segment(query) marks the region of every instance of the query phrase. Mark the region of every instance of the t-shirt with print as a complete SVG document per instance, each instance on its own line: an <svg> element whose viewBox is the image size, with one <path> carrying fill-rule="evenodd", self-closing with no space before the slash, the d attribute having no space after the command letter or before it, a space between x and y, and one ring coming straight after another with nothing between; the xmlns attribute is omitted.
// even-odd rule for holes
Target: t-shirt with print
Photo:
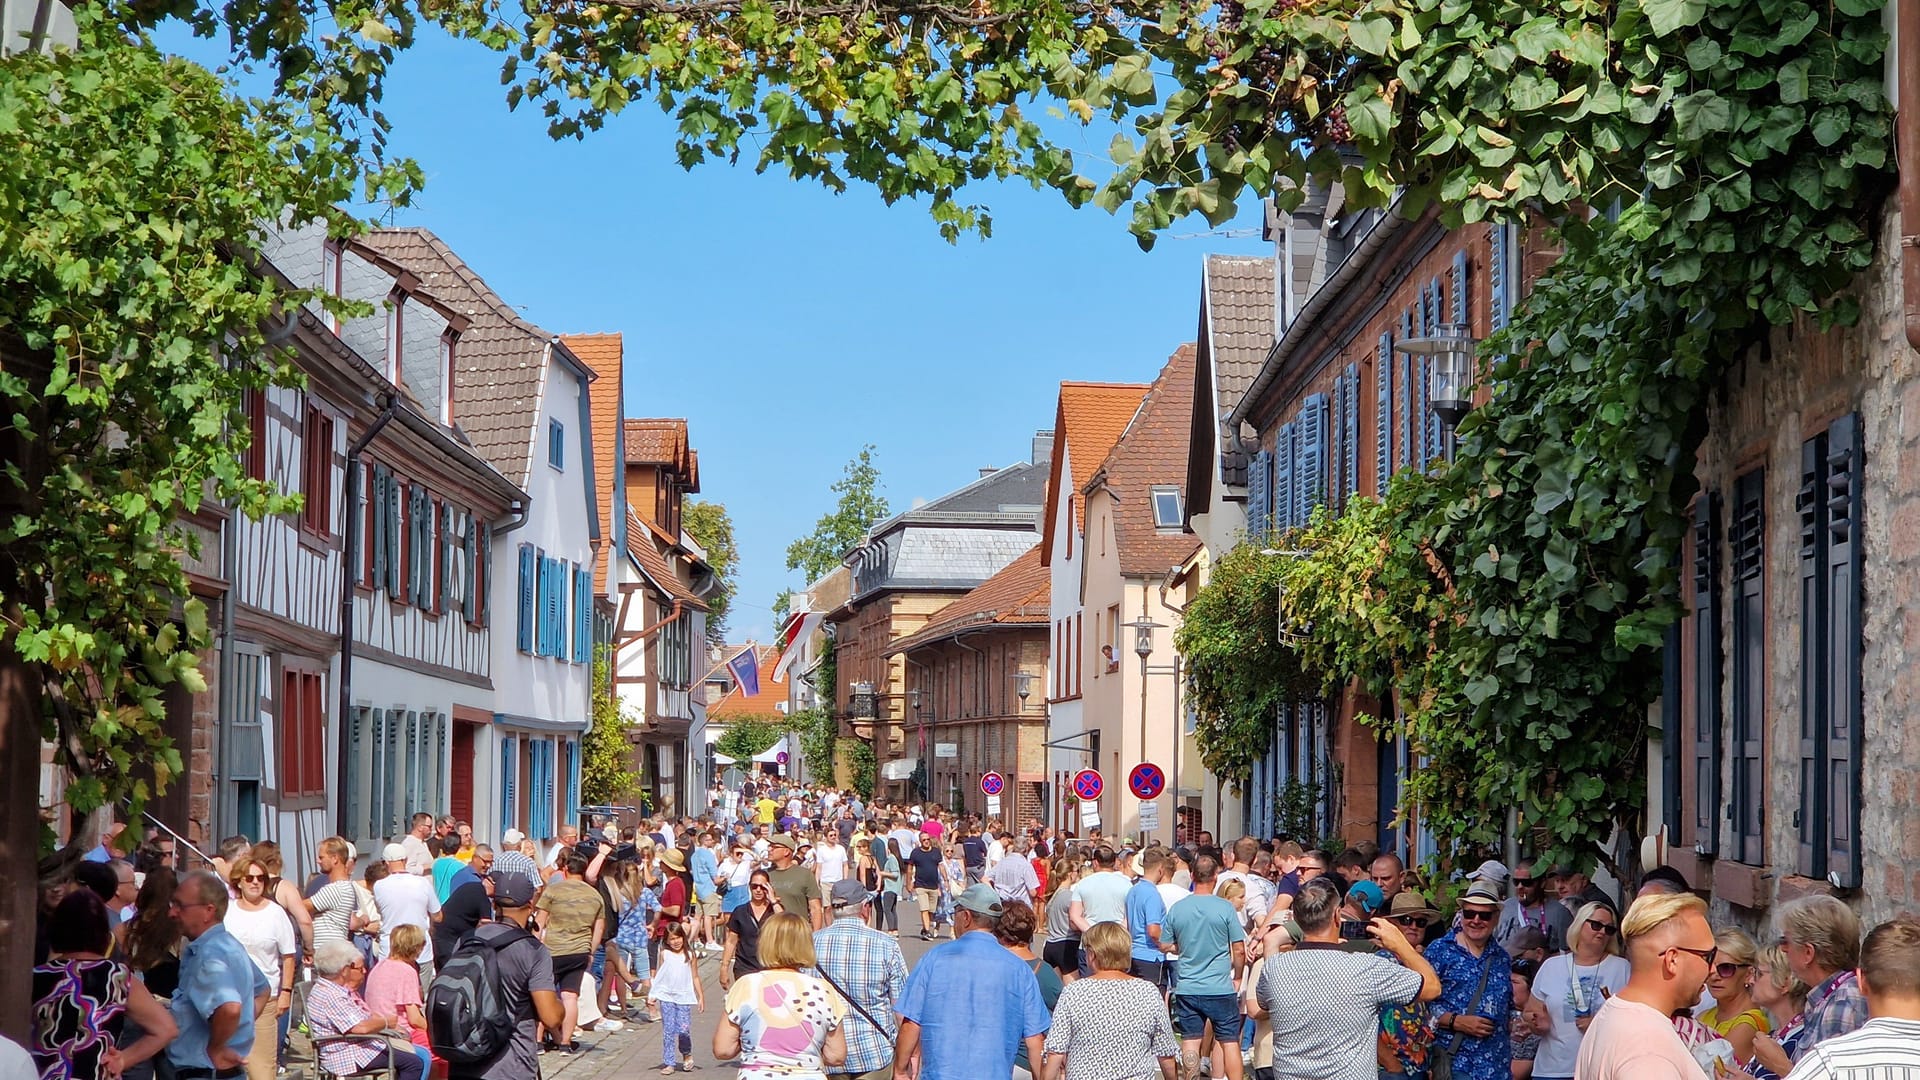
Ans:
<svg viewBox="0 0 1920 1080"><path fill-rule="evenodd" d="M1288 1080L1375 1080L1378 1074L1377 1047L1381 1006L1413 1002L1423 987L1421 975L1382 955L1354 953L1312 944L1266 958L1256 990L1258 1003L1269 1013L1275 1055L1285 1055ZM1195 897L1178 905L1177 912L1200 899Z"/></svg>
<svg viewBox="0 0 1920 1080"><path fill-rule="evenodd" d="M583 881L564 879L547 886L535 906L537 911L546 912L545 937L546 946L553 956L566 956L590 953L593 949L593 923L603 915L604 905L598 891Z"/></svg>
<svg viewBox="0 0 1920 1080"><path fill-rule="evenodd" d="M787 968L752 972L736 979L726 995L726 1015L739 1027L741 1044L739 1080L778 1080L783 1077L821 1075L825 1070L819 1054L827 1037L844 1021L847 1009L844 999L821 980Z"/></svg>
<svg viewBox="0 0 1920 1080"><path fill-rule="evenodd" d="M484 1062L450 1064L450 1080L535 1080L540 1074L536 1037L537 1017L532 1004L531 993L536 991L555 992L551 951L535 939L528 936L499 950L495 957L506 1011L516 1020L513 1037L497 1056ZM473 932L485 941L502 935L523 933L518 927L502 922L484 924Z"/></svg>
<svg viewBox="0 0 1920 1080"><path fill-rule="evenodd" d="M328 881L312 894L311 903L314 909L313 934L315 949L331 942L347 942L350 938L352 917L359 904L359 894L350 880Z"/></svg>
<svg viewBox="0 0 1920 1080"><path fill-rule="evenodd" d="M1617 996L1607 999L1594 1016L1581 1042L1574 1073L1583 1080L1706 1080L1706 1075L1680 1038L1670 1018L1651 1006Z"/></svg>
<svg viewBox="0 0 1920 1080"><path fill-rule="evenodd" d="M1177 993L1184 997L1233 995L1233 946L1247 939L1231 902L1211 894L1194 894L1163 915L1161 941L1177 947Z"/></svg>

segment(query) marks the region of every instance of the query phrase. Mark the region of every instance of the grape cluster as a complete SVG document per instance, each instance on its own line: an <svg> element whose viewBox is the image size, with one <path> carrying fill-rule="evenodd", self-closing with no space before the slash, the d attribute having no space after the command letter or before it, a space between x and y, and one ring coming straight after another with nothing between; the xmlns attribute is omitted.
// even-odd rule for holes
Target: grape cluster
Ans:
<svg viewBox="0 0 1920 1080"><path fill-rule="evenodd" d="M1218 23L1221 28L1228 31L1237 30L1241 25L1244 15L1244 5L1237 0L1220 0Z"/></svg>
<svg viewBox="0 0 1920 1080"><path fill-rule="evenodd" d="M1349 144L1353 138L1352 130L1347 118L1344 106L1334 105L1325 112L1323 130L1328 141L1337 146Z"/></svg>

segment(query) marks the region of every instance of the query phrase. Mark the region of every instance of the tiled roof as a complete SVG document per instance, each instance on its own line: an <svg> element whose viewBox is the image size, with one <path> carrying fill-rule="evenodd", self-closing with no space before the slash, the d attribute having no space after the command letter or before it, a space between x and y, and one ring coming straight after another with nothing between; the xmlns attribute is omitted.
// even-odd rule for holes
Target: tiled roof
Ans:
<svg viewBox="0 0 1920 1080"><path fill-rule="evenodd" d="M676 571L675 562L682 557L663 550L654 533L645 522L629 509L627 527L627 550L648 578L672 598L683 601L690 607L705 611L709 608L680 577Z"/></svg>
<svg viewBox="0 0 1920 1080"><path fill-rule="evenodd" d="M1209 255L1205 263L1203 287L1207 369L1200 378L1212 377L1216 399L1212 404L1196 395L1196 425L1202 411L1217 414L1207 416L1224 483L1236 486L1245 484L1246 455L1228 445L1220 445L1219 421L1232 412L1259 371L1273 343L1275 327L1275 285L1273 260L1262 257Z"/></svg>
<svg viewBox="0 0 1920 1080"><path fill-rule="evenodd" d="M1165 485L1184 488L1194 383L1195 346L1191 343L1180 346L1166 363L1132 422L1099 469L1082 484L1083 495L1103 485L1113 493L1116 505L1112 516L1121 574L1134 577L1158 575L1185 562L1200 542L1191 532L1155 528L1150 488Z"/></svg>
<svg viewBox="0 0 1920 1080"><path fill-rule="evenodd" d="M533 440L531 434L541 387L546 349L555 336L520 316L432 232L421 228L375 229L358 238L358 242L421 278L421 291L471 320L457 346L452 409L455 421L477 448L518 485L526 486Z"/></svg>
<svg viewBox="0 0 1920 1080"><path fill-rule="evenodd" d="M688 464L689 440L687 420L678 418L629 418L625 422L627 464L642 464L663 465L678 470L685 470Z"/></svg>
<svg viewBox="0 0 1920 1080"><path fill-rule="evenodd" d="M1043 527L1042 562L1049 560L1063 468L1069 469L1077 484L1084 484L1115 445L1136 412L1150 387L1142 384L1063 382L1060 387L1055 426L1055 445L1052 453ZM1083 503L1073 498L1075 529L1082 527ZM1067 454L1060 454L1060 441L1065 440ZM1065 492L1070 499L1077 493Z"/></svg>
<svg viewBox="0 0 1920 1080"><path fill-rule="evenodd" d="M922 629L889 647L888 654L904 652L967 630L991 626L1044 625L1049 621L1050 571L1043 563L1036 545L976 588L935 613Z"/></svg>
<svg viewBox="0 0 1920 1080"><path fill-rule="evenodd" d="M754 718L759 719L781 716L777 705L786 701L785 683L776 683L772 677L779 658L779 650L770 646L754 646L757 650L758 694L749 697L742 693L743 687L736 682L722 700L708 707L707 716L709 724ZM737 654L737 649L731 649L726 655L729 660Z"/></svg>
<svg viewBox="0 0 1920 1080"><path fill-rule="evenodd" d="M589 388L597 501L602 537L612 537L616 478L624 471L617 458L623 387L623 339L620 333L565 335L561 341L598 376ZM614 554L609 544L602 558L596 560L596 592L605 594L608 570Z"/></svg>

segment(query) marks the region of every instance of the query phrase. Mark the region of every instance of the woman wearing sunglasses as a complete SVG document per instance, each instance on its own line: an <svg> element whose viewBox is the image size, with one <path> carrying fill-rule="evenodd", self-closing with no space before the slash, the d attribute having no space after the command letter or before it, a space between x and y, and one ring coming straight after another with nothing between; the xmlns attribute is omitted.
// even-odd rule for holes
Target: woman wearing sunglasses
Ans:
<svg viewBox="0 0 1920 1080"><path fill-rule="evenodd" d="M290 1011L298 945L294 925L285 910L271 898L274 879L267 864L250 854L240 856L230 864L229 884L237 893L237 899L229 905L223 920L224 927L241 943L274 990L263 1007L255 1011L255 1042L246 1063L248 1080L273 1080L276 1074L276 1056L280 1041L280 1015Z"/></svg>
<svg viewBox="0 0 1920 1080"><path fill-rule="evenodd" d="M1751 983L1758 949L1753 939L1740 929L1729 927L1716 932L1715 939L1718 950L1715 966L1709 973L1706 986L1715 1003L1697 1018L1717 1036L1727 1039L1734 1046L1736 1063L1743 1069L1752 1058L1756 1036L1771 1029L1770 1018L1753 997Z"/></svg>
<svg viewBox="0 0 1920 1080"><path fill-rule="evenodd" d="M1539 1031L1541 1039L1534 1061L1533 1080L1571 1080L1583 1036L1591 1020L1606 999L1626 986L1631 972L1629 963L1621 954L1617 913L1608 905L1590 901L1580 907L1566 933L1567 952L1546 958L1535 977L1532 994L1544 1009L1546 1023ZM1536 1027L1541 1013L1535 1011Z"/></svg>

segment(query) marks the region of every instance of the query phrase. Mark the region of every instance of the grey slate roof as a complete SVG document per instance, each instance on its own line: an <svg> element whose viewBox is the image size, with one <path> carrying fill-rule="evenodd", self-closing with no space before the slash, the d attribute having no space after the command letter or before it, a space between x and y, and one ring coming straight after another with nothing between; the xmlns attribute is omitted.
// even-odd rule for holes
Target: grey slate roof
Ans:
<svg viewBox="0 0 1920 1080"><path fill-rule="evenodd" d="M420 277L421 291L472 320L456 346L452 413L456 423L487 458L519 486L527 485L534 422L546 350L556 336L525 319L507 304L436 235L423 228L373 229L356 240ZM592 374L557 343L554 353L589 380Z"/></svg>
<svg viewBox="0 0 1920 1080"><path fill-rule="evenodd" d="M1208 370L1201 377L1211 376L1216 384L1218 415L1211 418L1218 442L1219 420L1230 414L1260 370L1275 337L1275 283L1273 259L1263 257L1209 255L1204 270L1205 326L1202 347L1207 357ZM1233 487L1245 484L1246 457L1227 444L1218 448L1222 480ZM1212 407L1200 395L1196 394L1195 410Z"/></svg>
<svg viewBox="0 0 1920 1080"><path fill-rule="evenodd" d="M972 590L1036 545L1050 464L1022 462L999 470L935 500L882 521L844 559L854 575L853 598L857 600L884 589Z"/></svg>

